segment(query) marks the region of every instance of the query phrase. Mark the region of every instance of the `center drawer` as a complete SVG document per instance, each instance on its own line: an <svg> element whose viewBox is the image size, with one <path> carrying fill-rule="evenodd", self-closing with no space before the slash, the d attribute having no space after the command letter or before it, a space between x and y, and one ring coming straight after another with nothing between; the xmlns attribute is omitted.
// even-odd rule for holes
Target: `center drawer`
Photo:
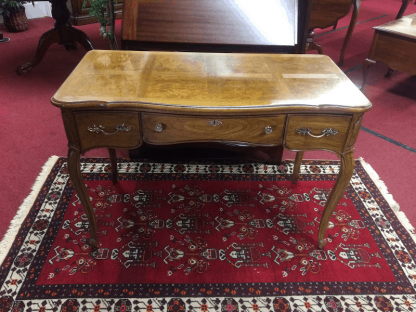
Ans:
<svg viewBox="0 0 416 312"><path fill-rule="evenodd" d="M246 143L272 145L278 145L282 143L286 116L282 115L269 117L255 117L221 118L218 117L170 115L142 113L143 133L143 138L145 142L156 144L163 144L193 142L201 142L230 141Z"/></svg>

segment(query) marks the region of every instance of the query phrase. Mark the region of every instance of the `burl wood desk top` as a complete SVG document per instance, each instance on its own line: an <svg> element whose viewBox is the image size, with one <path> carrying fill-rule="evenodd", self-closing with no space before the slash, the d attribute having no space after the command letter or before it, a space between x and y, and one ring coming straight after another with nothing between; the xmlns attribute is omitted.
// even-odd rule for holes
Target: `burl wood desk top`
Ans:
<svg viewBox="0 0 416 312"><path fill-rule="evenodd" d="M61 108L66 132L69 141L68 166L69 174L87 215L91 234L90 245L96 247L97 232L95 216L80 171L80 155L87 150L103 146L109 149L112 166L113 180L117 182L117 172L115 148L136 148L145 143L157 145L203 142L266 147L283 146L288 149L297 151L292 180L295 184L298 180L303 151L326 150L337 154L341 161L340 173L327 202L321 219L317 242L320 249L326 245L325 233L330 217L349 183L354 167L353 151L364 113L371 108L371 103L327 56L315 55L227 54L161 52L95 51L89 51L51 100L52 104Z"/></svg>
<svg viewBox="0 0 416 312"><path fill-rule="evenodd" d="M327 56L309 55L235 54L168 52L96 51L89 51L80 63L53 97L53 103L59 106L71 108L98 106L110 108L121 107L149 107L161 109L201 109L208 110L263 109L275 111L294 107L317 110L367 111L371 105L368 100Z"/></svg>

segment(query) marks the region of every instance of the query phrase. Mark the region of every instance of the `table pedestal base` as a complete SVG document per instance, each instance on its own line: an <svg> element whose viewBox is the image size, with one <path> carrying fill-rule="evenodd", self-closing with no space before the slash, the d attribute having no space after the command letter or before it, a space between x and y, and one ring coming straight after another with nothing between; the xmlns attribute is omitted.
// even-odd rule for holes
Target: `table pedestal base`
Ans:
<svg viewBox="0 0 416 312"><path fill-rule="evenodd" d="M40 63L44 56L47 50L53 43L57 43L61 45L64 45L67 50L76 48L76 41L80 44L88 51L93 49L91 41L85 33L73 27L69 21L70 13L66 5L66 0L51 0L52 8L52 17L56 20L54 28L46 32L41 37L36 52L35 56L31 62L21 65L17 69L17 74L20 75L24 72L29 72L32 68Z"/></svg>

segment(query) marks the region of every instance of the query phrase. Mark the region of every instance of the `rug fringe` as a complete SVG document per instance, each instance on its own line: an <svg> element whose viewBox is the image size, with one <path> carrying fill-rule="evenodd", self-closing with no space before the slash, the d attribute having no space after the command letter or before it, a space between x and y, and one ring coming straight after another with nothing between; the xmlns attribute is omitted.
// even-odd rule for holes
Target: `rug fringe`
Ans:
<svg viewBox="0 0 416 312"><path fill-rule="evenodd" d="M400 207L398 203L394 200L392 195L388 191L387 187L373 168L360 156L359 160L361 164L366 171L369 175L376 185L380 192L386 200L394 212L401 223L409 233L416 243L416 235L414 226L410 222L406 216L404 212L400 211Z"/></svg>
<svg viewBox="0 0 416 312"><path fill-rule="evenodd" d="M51 156L48 160L43 166L39 175L36 179L31 189L31 193L27 196L18 210L17 213L11 222L8 230L0 243L0 264L2 263L5 257L10 249L19 230L23 222L31 208L49 174L59 157L57 156Z"/></svg>

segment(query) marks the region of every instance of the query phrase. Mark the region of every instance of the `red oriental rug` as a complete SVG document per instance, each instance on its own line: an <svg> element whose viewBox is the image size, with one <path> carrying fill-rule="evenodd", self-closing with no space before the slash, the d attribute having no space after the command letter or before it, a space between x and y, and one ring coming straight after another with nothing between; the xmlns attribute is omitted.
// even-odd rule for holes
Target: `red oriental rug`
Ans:
<svg viewBox="0 0 416 312"><path fill-rule="evenodd" d="M98 222L100 245L96 252L91 252L87 242L88 222L69 178L65 158L52 157L45 166L30 196L24 202L0 247L2 265L0 271L1 290L0 311L164 311L168 312L203 311L237 312L242 311L412 311L416 306L415 231L369 165L359 159L349 186L334 213L327 232L328 242L324 250L317 249L317 235L320 216L339 169L339 161L303 161L299 184L291 183L292 163L286 162L279 166L253 163L237 163L191 162L187 163L135 162L128 159L118 159L119 183L112 184L108 159L83 159L81 167Z"/></svg>

